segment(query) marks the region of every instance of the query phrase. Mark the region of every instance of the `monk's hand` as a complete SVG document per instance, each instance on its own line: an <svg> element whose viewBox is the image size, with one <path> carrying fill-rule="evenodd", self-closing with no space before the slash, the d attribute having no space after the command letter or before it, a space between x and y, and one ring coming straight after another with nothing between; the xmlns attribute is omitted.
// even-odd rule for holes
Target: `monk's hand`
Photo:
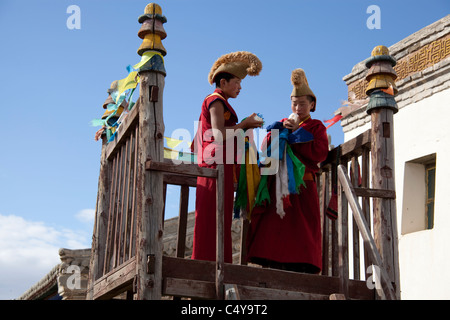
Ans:
<svg viewBox="0 0 450 320"><path fill-rule="evenodd" d="M298 126L293 119L285 119L287 120L283 121L283 127L284 127L291 130L295 130L299 127Z"/></svg>
<svg viewBox="0 0 450 320"><path fill-rule="evenodd" d="M243 120L243 124L245 128L249 129L258 128L262 126L263 125L263 121L262 119L258 117L256 113L253 113L248 117Z"/></svg>

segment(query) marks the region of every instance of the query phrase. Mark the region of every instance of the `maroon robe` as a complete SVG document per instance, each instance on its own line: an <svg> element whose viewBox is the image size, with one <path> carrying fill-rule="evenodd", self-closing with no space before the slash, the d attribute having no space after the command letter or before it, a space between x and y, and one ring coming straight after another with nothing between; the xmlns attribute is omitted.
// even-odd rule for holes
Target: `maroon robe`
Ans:
<svg viewBox="0 0 450 320"><path fill-rule="evenodd" d="M305 181L306 187L301 186L299 194L288 195L291 206L284 207L286 215L282 218L276 213L275 182L274 176L268 176L268 185L271 202L255 208L252 213L247 242L247 260L255 262L266 260L290 264L307 264L315 266L320 271L322 266L321 233L321 223L319 202L314 173L318 171L318 164L326 159L328 152L328 141L325 127L320 120L309 119L300 125L314 136L313 141L302 143L291 144L292 151L305 166Z"/></svg>
<svg viewBox="0 0 450 320"><path fill-rule="evenodd" d="M197 177L196 204L192 259L216 261L216 178ZM232 250L231 229L234 193L234 181L233 176L234 164L227 164L225 160L226 152L225 144L223 150L224 176L225 179L224 192L224 261L228 263L232 263ZM223 93L220 89L216 89L213 94L206 97L202 105L199 127L197 133L203 135L207 130L212 129L209 108L214 101L219 100L223 102L224 108L225 127L234 126L238 121L237 115L229 103L223 97ZM215 157L215 152L205 151L205 148L211 149L214 138L207 138L202 141L196 140L199 144L197 153L204 153L205 159L199 159L199 167L216 168L216 163L209 164L204 161L209 156Z"/></svg>

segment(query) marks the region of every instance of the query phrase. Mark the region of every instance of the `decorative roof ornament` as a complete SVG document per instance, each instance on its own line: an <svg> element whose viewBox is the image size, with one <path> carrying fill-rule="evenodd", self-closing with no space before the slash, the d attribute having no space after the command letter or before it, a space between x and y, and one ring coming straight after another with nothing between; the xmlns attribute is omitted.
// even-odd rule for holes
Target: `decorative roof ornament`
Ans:
<svg viewBox="0 0 450 320"><path fill-rule="evenodd" d="M375 108L388 108L393 109L394 113L398 112L398 107L394 98L398 91L395 82L397 75L393 68L396 64L396 60L391 56L389 55L389 51L387 47L381 45L374 48L370 57L365 62L366 67L369 68L366 79L369 83L366 89L366 93L370 98L369 102L366 109L366 113L370 114L371 110Z"/></svg>
<svg viewBox="0 0 450 320"><path fill-rule="evenodd" d="M137 53L142 57L141 62L134 66L136 68L140 71L151 70L161 72L165 76L166 74L163 57L167 54L167 52L163 45L161 40L165 39L167 35L162 24L167 22L166 17L162 15L162 9L157 3L150 3L145 7L143 15L139 16L138 21L142 25L138 33L138 35L143 41L140 47L138 48Z"/></svg>

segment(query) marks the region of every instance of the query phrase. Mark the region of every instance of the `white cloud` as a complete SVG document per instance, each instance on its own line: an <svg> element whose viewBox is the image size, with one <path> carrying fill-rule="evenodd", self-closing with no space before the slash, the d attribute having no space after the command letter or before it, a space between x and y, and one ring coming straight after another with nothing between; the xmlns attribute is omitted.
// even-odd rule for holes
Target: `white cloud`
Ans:
<svg viewBox="0 0 450 320"><path fill-rule="evenodd" d="M95 218L95 210L93 209L84 209L82 210L81 210L75 215L78 220L85 223L93 223Z"/></svg>
<svg viewBox="0 0 450 320"><path fill-rule="evenodd" d="M5 216L0 214L0 299L13 299L18 297L47 274L56 264L61 263L58 252L60 248L69 248L73 249L90 248L90 243L91 235L86 232L51 226L47 225L43 222L30 221L18 216L12 215Z"/></svg>

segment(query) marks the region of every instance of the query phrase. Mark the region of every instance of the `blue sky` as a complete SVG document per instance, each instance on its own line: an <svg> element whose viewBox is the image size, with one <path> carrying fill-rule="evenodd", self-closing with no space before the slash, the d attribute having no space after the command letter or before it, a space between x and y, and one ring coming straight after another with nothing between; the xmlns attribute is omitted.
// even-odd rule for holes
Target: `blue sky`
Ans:
<svg viewBox="0 0 450 320"><path fill-rule="evenodd" d="M142 41L137 35L140 25L137 20L149 1L101 0L56 0L22 1L0 0L0 88L2 96L2 142L0 164L0 299L16 298L45 275L59 261L58 248L90 248L97 189L101 143L94 141L94 133L98 128L90 126L90 121L103 115L102 105L111 82L127 75L126 66L141 61L136 52ZM331 118L347 95L347 87L341 78L350 73L354 65L368 57L376 44L390 46L450 13L450 0L409 1L389 0L324 0L268 1L230 0L226 1L196 0L165 0L158 2L168 20L164 26L168 35L163 44L168 52L165 61L167 73L164 92L164 117L167 136L180 127L193 132L203 98L213 90L207 81L207 75L214 61L223 54L243 50L256 54L264 64L260 76L246 78L242 83L243 90L237 99L230 101L241 119L254 112L262 113L267 123L290 115L291 71L297 68L305 69L310 86L317 97L317 110L311 116L322 121ZM66 11L71 4L80 7L81 28L70 30L65 23L70 16ZM371 14L366 12L370 4L380 7L381 29L369 29L366 23ZM176 216L178 208L178 190L171 187L168 192L167 218ZM341 126L337 124L328 130L334 145L344 142Z"/></svg>

